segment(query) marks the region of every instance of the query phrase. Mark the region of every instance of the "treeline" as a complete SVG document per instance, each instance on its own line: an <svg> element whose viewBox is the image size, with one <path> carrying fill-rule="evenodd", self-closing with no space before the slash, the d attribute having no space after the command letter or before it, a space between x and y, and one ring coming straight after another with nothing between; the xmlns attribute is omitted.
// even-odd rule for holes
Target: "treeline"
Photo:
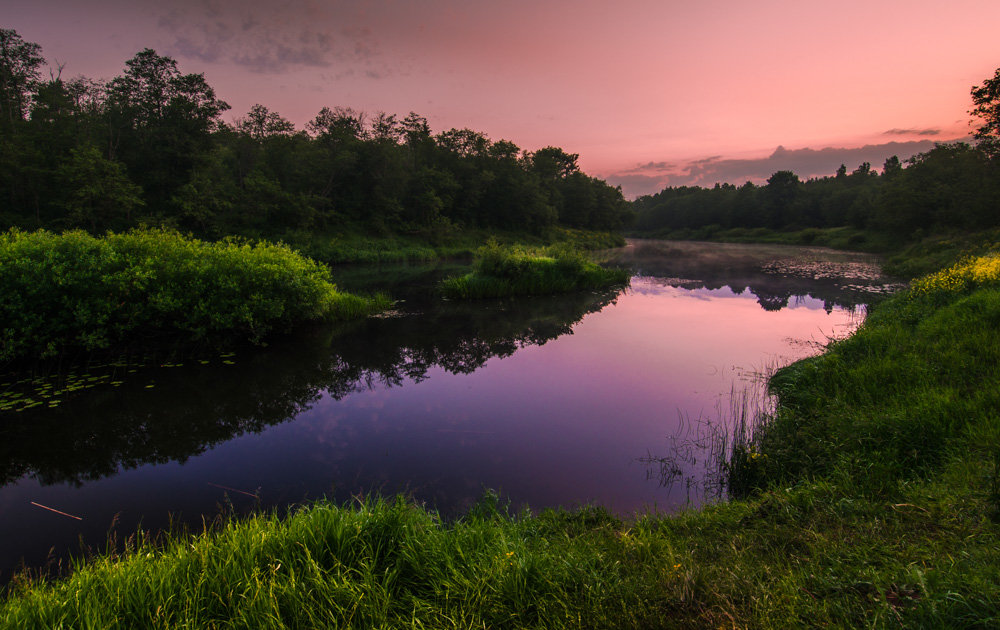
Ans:
<svg viewBox="0 0 1000 630"><path fill-rule="evenodd" d="M748 182L741 186L718 184L713 188L687 187L668 188L656 194L639 198L633 203L637 214L635 230L640 233L666 233L689 229L763 228L781 230L850 226L909 238L944 229L980 230L1000 226L1000 162L982 148L963 143L939 145L902 163L894 156L886 160L880 173L866 162L849 174L843 164L833 176L802 181L792 171L777 171L762 186Z"/></svg>
<svg viewBox="0 0 1000 630"><path fill-rule="evenodd" d="M816 228L849 227L886 234L893 238L918 240L932 231L975 231L1000 227L1000 68L993 77L972 88L973 115L981 125L974 131L975 145L960 142L941 144L902 163L896 155L886 160L880 173L866 161L849 174L844 164L832 176L802 181L791 171L777 171L760 187L750 182L738 187L731 184L716 184L715 188L687 187L668 188L656 194L639 198L633 203L636 214L635 231L644 235L665 235L697 230L703 235L734 228L759 228L788 231Z"/></svg>
<svg viewBox="0 0 1000 630"><path fill-rule="evenodd" d="M446 232L461 226L541 232L554 225L603 230L619 230L632 214L620 190L580 171L576 155L551 146L530 153L509 142L463 128L433 134L426 119L412 112L404 118L380 112L369 116L344 107L324 108L302 129L260 104L229 125L221 117L229 109L201 74L182 74L174 60L147 48L126 62L123 73L107 81L53 76L43 81L41 48L8 29L0 29L0 227L105 230L119 231L141 224L169 226L210 238L231 234L276 237L295 232L320 232L347 227L377 232Z"/></svg>

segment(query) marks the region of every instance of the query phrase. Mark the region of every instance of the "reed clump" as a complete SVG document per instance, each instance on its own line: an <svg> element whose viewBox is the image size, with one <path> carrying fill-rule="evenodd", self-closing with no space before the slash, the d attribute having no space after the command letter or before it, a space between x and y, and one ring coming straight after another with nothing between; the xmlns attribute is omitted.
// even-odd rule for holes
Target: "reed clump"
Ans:
<svg viewBox="0 0 1000 630"><path fill-rule="evenodd" d="M623 269L606 269L588 259L586 255L574 247L566 244L559 244L540 249L527 249L502 245L492 240L478 250L473 272L462 276L449 278L442 282L442 290L446 297L457 299L495 298L522 295L542 295L601 288L616 285L627 285L631 275L630 271Z"/></svg>
<svg viewBox="0 0 1000 630"><path fill-rule="evenodd" d="M281 244L230 240L208 243L164 229L144 229L95 237L79 230L57 234L42 230L30 233L14 230L0 234L0 295L0 360L47 358L69 350L103 350L163 336L192 340L214 337L240 337L256 341L275 330L284 330L302 321L358 318L389 306L386 297L364 298L340 292L330 281L329 269Z"/></svg>

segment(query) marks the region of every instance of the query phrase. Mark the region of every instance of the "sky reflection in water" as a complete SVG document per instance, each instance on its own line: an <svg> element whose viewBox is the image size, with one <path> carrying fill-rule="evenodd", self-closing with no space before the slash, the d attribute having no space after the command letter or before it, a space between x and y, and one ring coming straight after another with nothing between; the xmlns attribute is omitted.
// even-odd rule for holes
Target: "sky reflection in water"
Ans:
<svg viewBox="0 0 1000 630"><path fill-rule="evenodd" d="M375 320L338 331L319 331L263 349L241 352L233 366L215 365L141 371L120 390L89 392L55 410L6 420L0 466L6 484L0 491L0 568L5 579L19 558L40 566L52 546L56 557L79 548L78 538L101 548L113 521L120 536L127 536L139 525L153 529L166 526L168 512L194 524L228 501L238 513L254 506L279 507L322 496L344 501L357 494L406 492L447 514L460 514L487 488L496 489L515 505L573 507L594 501L624 514L650 509L667 510L703 499L698 488L659 483L657 458L670 454L673 437L701 421L722 422L732 390L754 385L756 374L812 353L830 337L843 336L859 323L865 308L850 306L871 296L858 286L882 286L870 258L812 251L711 246L712 260L696 265L688 244L643 252L641 245L617 254L641 271L627 292L454 305L420 297L440 274L407 269L406 282L414 291L399 317ZM856 263L852 277L807 278L809 257L847 268ZM705 453L694 452L680 478L693 478L705 463ZM84 518L79 522L35 507L32 500Z"/></svg>

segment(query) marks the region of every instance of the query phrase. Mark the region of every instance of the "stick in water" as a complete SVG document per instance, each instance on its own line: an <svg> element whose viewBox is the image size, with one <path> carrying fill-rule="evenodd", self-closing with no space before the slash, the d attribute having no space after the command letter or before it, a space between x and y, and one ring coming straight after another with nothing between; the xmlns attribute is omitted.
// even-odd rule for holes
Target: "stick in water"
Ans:
<svg viewBox="0 0 1000 630"><path fill-rule="evenodd" d="M55 509L38 503L31 500L31 504L36 506L50 511L67 517L82 521L82 518L77 516L72 515Z"/></svg>
<svg viewBox="0 0 1000 630"><path fill-rule="evenodd" d="M206 482L211 486L235 492L256 498L259 498L257 494L251 493L237 489L217 484L210 482Z"/></svg>

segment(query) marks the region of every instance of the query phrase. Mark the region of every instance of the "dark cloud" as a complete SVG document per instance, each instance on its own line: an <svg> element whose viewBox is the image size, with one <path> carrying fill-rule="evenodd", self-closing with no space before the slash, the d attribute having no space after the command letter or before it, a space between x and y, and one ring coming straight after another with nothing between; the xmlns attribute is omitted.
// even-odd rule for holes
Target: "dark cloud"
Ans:
<svg viewBox="0 0 1000 630"><path fill-rule="evenodd" d="M833 175L842 163L852 170L862 163L867 162L877 169L881 168L885 160L894 155L905 161L914 155L932 149L936 143L930 140L920 140L867 145L856 148L841 148L829 147L818 149L807 148L790 150L779 145L769 156L755 159L727 159L720 156L712 156L677 164L653 161L606 175L604 179L615 185L621 185L626 196L630 198L657 192L668 186L711 186L717 183L741 184L747 181L762 183L776 171L789 170L806 179Z"/></svg>
<svg viewBox="0 0 1000 630"><path fill-rule="evenodd" d="M158 24L173 39L168 53L205 62L229 62L259 73L279 73L300 68L351 68L371 78L379 78L392 74L381 60L378 42L369 29L338 13L340 5L309 0L294 0L280 4L256 1L240 2L233 0L203 0L199 2L176 3L159 17Z"/></svg>
<svg viewBox="0 0 1000 630"><path fill-rule="evenodd" d="M677 167L677 165L673 163L661 161L657 162L650 161L650 162L638 164L632 168L620 171L621 174L635 173L666 172L673 172Z"/></svg>
<svg viewBox="0 0 1000 630"><path fill-rule="evenodd" d="M929 136L936 136L941 133L941 129L929 128L922 129L910 128L894 128L883 132L883 135L906 135Z"/></svg>

